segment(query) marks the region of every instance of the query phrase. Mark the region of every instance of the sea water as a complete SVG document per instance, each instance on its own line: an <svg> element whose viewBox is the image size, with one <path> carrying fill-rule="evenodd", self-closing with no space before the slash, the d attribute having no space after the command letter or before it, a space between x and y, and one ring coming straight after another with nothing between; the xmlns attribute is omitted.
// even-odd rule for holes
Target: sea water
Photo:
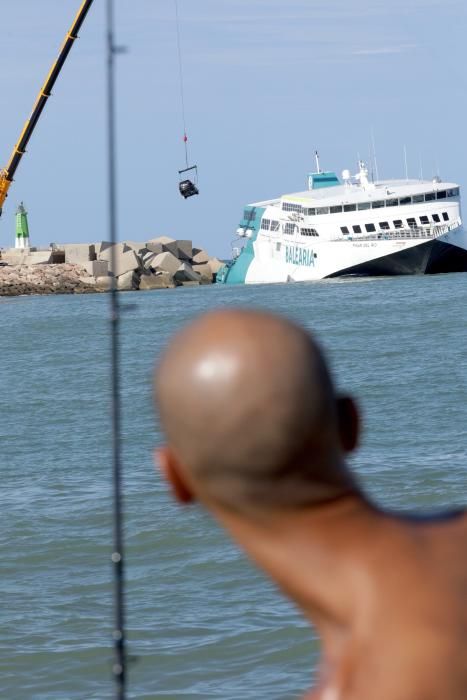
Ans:
<svg viewBox="0 0 467 700"><path fill-rule="evenodd" d="M351 464L376 502L392 508L431 510L465 502L467 479L467 363L466 354L467 274L437 276L370 279L345 278L308 284L201 288L122 294L122 376L127 607L127 628L130 656L129 697L141 700L194 698L290 700L301 696L311 683L319 649L317 638L295 609L244 557L205 513L196 508L178 508L153 467L153 448L161 443L151 404L151 375L154 362L173 332L202 311L237 306L271 309L291 317L313 330L328 354L339 389L356 395L363 415L362 443ZM112 698L112 510L110 435L109 299L106 295L0 298L0 352L1 374L0 469L1 566L0 587L0 697L10 700L106 700ZM289 371L285 357L282 372Z"/></svg>

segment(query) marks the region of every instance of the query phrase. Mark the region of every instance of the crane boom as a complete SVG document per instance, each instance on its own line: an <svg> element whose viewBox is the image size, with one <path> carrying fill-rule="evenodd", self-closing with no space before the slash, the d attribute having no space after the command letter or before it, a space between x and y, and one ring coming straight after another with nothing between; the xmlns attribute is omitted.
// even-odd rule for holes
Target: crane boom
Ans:
<svg viewBox="0 0 467 700"><path fill-rule="evenodd" d="M62 45L57 59L53 65L39 93L30 116L25 125L18 141L13 150L6 168L0 171L0 214L17 169L25 152L30 139L35 129L54 86L66 61L68 56L94 0L84 0Z"/></svg>

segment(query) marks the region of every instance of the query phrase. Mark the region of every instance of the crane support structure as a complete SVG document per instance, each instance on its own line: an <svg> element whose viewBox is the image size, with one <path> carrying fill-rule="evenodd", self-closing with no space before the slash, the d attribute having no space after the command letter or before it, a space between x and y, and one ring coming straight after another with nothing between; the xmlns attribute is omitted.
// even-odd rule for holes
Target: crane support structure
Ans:
<svg viewBox="0 0 467 700"><path fill-rule="evenodd" d="M0 214L17 169L26 150L27 146L41 116L47 102L52 93L53 88L58 78L85 19L92 5L95 0L84 0L67 35L61 47L59 55L52 67L39 93L30 116L25 125L18 141L14 148L7 166L0 173Z"/></svg>

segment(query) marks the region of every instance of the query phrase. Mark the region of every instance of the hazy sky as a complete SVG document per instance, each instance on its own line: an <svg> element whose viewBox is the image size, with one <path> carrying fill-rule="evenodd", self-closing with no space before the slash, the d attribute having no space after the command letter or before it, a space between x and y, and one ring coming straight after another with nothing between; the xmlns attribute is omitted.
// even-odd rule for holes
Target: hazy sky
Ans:
<svg viewBox="0 0 467 700"><path fill-rule="evenodd" d="M184 160L173 0L116 0L119 42L130 51L118 59L119 205L120 237L141 240L161 235L192 239L216 255L227 256L244 204L303 189L307 171L313 168L313 152L318 147L323 168L355 171L357 154L368 159L373 129L380 176L395 177L404 175L403 148L406 143L410 176L432 176L438 168L444 178L466 185L467 151L465 135L467 108L467 76L464 57L467 32L467 2L457 0L178 0L185 79L187 122L192 160L199 166L201 196L184 201L178 193L178 171ZM104 0L96 0L20 167L0 221L0 246L10 246L14 239L14 211L22 199L29 210L32 243L43 246L52 241L90 241L108 238L106 174ZM78 7L80 0L2 0L0 22L2 69L0 73L0 165L5 165L39 88Z"/></svg>

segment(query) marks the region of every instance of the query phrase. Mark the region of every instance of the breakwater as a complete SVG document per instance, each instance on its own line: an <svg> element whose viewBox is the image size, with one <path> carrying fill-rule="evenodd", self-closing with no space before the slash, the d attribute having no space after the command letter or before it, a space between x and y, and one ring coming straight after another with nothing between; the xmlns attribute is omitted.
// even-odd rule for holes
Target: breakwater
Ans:
<svg viewBox="0 0 467 700"><path fill-rule="evenodd" d="M0 263L0 296L12 296L30 294L64 294L104 292L111 290L113 277L118 291L130 291L175 288L181 286L196 286L215 282L217 273L223 265L222 261L209 255L204 249L194 247L191 240L178 240L167 237L159 237L145 242L125 241L113 245L105 241L91 244L70 244L56 245L45 250L29 249L20 250L12 249L2 251Z"/></svg>

